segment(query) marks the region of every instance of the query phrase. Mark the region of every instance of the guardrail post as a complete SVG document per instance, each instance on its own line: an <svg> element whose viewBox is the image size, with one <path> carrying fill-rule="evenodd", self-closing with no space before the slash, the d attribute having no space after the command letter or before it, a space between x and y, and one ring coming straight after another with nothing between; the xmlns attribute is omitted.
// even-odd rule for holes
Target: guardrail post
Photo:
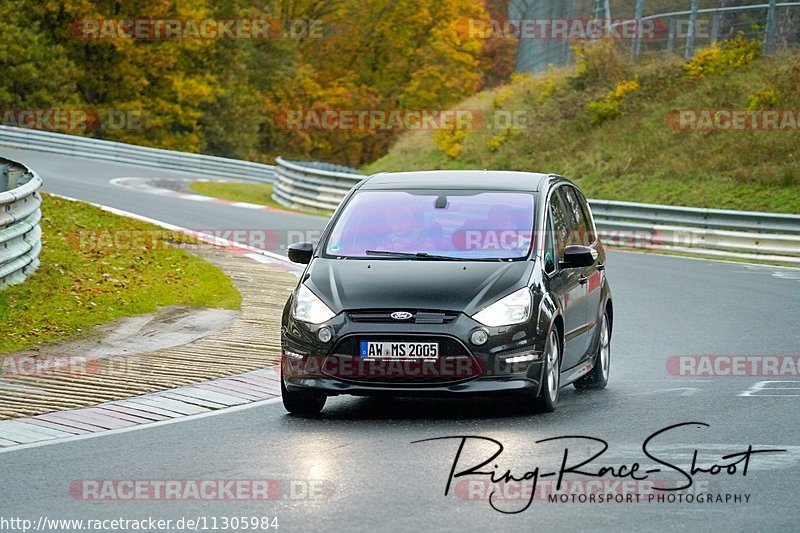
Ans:
<svg viewBox="0 0 800 533"><path fill-rule="evenodd" d="M688 62L694 54L696 43L696 35L699 7L699 0L692 0L691 9L690 22L687 39L685 55L685 58Z"/></svg>
<svg viewBox="0 0 800 533"><path fill-rule="evenodd" d="M766 31L764 47L764 53L767 54L773 51L776 32L777 22L777 0L770 0L769 5L766 24Z"/></svg>
<svg viewBox="0 0 800 533"><path fill-rule="evenodd" d="M603 0L595 0L593 10L593 19L597 20L601 20L603 17L602 13L603 11ZM589 42L594 42L597 40L593 35Z"/></svg>
<svg viewBox="0 0 800 533"><path fill-rule="evenodd" d="M605 33L607 26L611 24L611 11L610 4L609 0L595 0L594 4L593 15L593 19L600 20L604 23L602 25ZM596 39L592 38L591 40L593 43Z"/></svg>
<svg viewBox="0 0 800 533"><path fill-rule="evenodd" d="M9 191L18 187L19 182L19 178L24 174L22 172L16 169L10 167L6 169L6 190Z"/></svg>
<svg viewBox="0 0 800 533"><path fill-rule="evenodd" d="M669 52L674 52L675 48L676 32L677 20L673 17L669 17L669 27L668 42L667 47Z"/></svg>
<svg viewBox="0 0 800 533"><path fill-rule="evenodd" d="M563 39L562 50L561 65L567 65L571 64L570 45L571 44L569 39ZM571 20L575 18L576 0L567 0L565 18Z"/></svg>
<svg viewBox="0 0 800 533"><path fill-rule="evenodd" d="M721 16L719 13L715 13L712 20L712 25L711 42L713 43L719 41L719 36L721 21Z"/></svg>
<svg viewBox="0 0 800 533"><path fill-rule="evenodd" d="M632 45L632 56L634 60L637 60L640 54L641 44L642 20L644 7L644 0L637 0L635 13L636 29L636 33Z"/></svg>
<svg viewBox="0 0 800 533"><path fill-rule="evenodd" d="M557 40L552 39L547 39L545 42L544 52L545 64L549 65L551 64L558 65L559 61L560 51ZM552 20L562 18L563 16L561 3L554 3L556 2L550 4L549 19Z"/></svg>

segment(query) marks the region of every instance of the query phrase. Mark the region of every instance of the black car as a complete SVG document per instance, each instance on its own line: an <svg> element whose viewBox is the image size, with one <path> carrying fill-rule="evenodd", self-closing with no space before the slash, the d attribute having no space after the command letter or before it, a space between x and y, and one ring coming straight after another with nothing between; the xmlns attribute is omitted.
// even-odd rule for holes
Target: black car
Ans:
<svg viewBox="0 0 800 533"><path fill-rule="evenodd" d="M361 181L346 197L321 235L319 246L303 243L290 245L288 255L292 261L308 265L283 311L281 381L284 406L290 413L309 415L321 412L328 396L341 394L406 396L514 393L538 410L553 411L561 388L571 383L580 389L603 388L608 384L613 307L605 270L606 257L586 199L576 185L561 176L518 172L474 171L435 171L378 174Z"/></svg>

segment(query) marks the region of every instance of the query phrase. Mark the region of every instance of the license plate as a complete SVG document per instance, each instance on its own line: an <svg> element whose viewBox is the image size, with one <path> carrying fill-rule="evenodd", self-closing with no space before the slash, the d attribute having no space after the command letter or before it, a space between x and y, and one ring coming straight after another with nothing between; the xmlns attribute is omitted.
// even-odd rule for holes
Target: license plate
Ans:
<svg viewBox="0 0 800 533"><path fill-rule="evenodd" d="M438 343L424 342L381 342L361 341L360 346L360 356L369 358L373 357L390 358L434 359L438 357L439 353L439 347Z"/></svg>

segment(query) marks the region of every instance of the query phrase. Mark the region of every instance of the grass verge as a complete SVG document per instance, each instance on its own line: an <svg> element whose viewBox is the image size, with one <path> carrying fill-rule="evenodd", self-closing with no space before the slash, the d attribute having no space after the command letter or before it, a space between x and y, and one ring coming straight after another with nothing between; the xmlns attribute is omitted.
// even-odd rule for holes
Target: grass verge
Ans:
<svg viewBox="0 0 800 533"><path fill-rule="evenodd" d="M212 308L240 309L241 296L231 280L218 268L187 252L168 244L170 234L156 226L108 213L90 205L43 195L42 213L43 249L40 257L41 266L25 283L0 290L0 315L3 319L0 353L7 353L47 343L67 340L84 334L92 327L115 319L154 312L158 307L175 305Z"/></svg>
<svg viewBox="0 0 800 533"><path fill-rule="evenodd" d="M194 182L189 185L189 189L193 192L199 194L236 202L244 202L266 206L284 210L290 210L272 199L272 184L237 182ZM300 213L313 215L326 216L331 213L320 211L290 209Z"/></svg>
<svg viewBox="0 0 800 533"><path fill-rule="evenodd" d="M454 130L410 132L400 138L388 154L364 169L368 172L433 169L495 169L561 173L577 182L591 198L727 209L800 213L800 129L796 126L780 131L686 130L676 126L677 110L797 111L800 107L800 50L756 59L751 43L740 39L726 48L703 51L690 63L662 56L631 63L624 52L599 42L607 49L587 50L577 69L565 69L535 76L517 76L507 86L479 94L453 107L480 111L488 115L522 112L529 120L523 126L498 129L479 127Z"/></svg>

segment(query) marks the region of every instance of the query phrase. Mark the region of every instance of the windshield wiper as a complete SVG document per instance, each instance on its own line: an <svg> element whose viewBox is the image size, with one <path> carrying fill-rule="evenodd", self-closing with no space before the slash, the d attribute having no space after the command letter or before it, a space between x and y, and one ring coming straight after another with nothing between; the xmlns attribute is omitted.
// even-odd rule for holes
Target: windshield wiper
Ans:
<svg viewBox="0 0 800 533"><path fill-rule="evenodd" d="M448 256L431 254L424 252L400 252L376 250L368 250L364 253L368 255L416 259L429 260L463 261L463 258Z"/></svg>

